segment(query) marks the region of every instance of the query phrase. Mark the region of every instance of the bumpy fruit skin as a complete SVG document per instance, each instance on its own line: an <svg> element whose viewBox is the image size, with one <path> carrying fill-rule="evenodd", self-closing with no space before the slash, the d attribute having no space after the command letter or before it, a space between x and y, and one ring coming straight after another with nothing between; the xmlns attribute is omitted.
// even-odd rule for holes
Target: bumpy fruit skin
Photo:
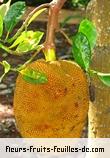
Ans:
<svg viewBox="0 0 110 158"><path fill-rule="evenodd" d="M89 103L88 88L87 79L83 71L76 63L68 61L60 60L62 61L57 61L47 62L43 60L39 60L32 63L27 67L33 68L31 69L38 70L44 72L47 76L48 82L44 84L33 84L29 83L22 79L20 74L17 79L15 92L14 97L14 111L17 125L23 137L34 138L72 138L77 138L81 136L82 131L87 115L88 107Z"/></svg>

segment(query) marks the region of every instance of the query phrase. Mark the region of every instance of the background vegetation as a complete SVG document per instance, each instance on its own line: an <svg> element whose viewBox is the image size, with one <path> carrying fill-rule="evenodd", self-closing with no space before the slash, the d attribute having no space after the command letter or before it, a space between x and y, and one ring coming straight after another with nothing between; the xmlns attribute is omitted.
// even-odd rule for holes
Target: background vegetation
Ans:
<svg viewBox="0 0 110 158"><path fill-rule="evenodd" d="M90 0L68 0L65 5L66 8L72 8L83 7L81 6L86 7L88 3ZM38 5L44 3L51 2L51 0L32 0L34 1L26 0L20 0L23 1L27 1L25 2L29 5L33 5L31 6L35 5L33 6ZM12 3L18 1L16 0L12 0ZM5 3L9 0L4 0L4 4Z"/></svg>

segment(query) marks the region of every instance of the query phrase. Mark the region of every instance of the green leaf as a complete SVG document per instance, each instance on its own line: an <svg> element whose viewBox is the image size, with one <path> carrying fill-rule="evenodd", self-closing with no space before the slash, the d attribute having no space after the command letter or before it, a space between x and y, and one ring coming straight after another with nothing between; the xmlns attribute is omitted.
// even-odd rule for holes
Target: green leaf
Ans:
<svg viewBox="0 0 110 158"><path fill-rule="evenodd" d="M91 21L90 23L90 21L86 19L84 20L80 23L79 30L78 32L80 32L84 34L87 38L90 44L91 50L93 49L96 43L97 37L97 32L95 27Z"/></svg>
<svg viewBox="0 0 110 158"><path fill-rule="evenodd" d="M27 25L27 26L33 21L34 21L37 16L38 16L48 8L44 8L38 11L32 16Z"/></svg>
<svg viewBox="0 0 110 158"><path fill-rule="evenodd" d="M36 50L39 43L44 34L43 32L35 31L37 32L30 31L26 31L28 32L23 32L21 36L18 37L18 38L11 47L11 48L16 46L17 44L18 46L16 50L19 54L22 54L29 51Z"/></svg>
<svg viewBox="0 0 110 158"><path fill-rule="evenodd" d="M11 48L13 48L22 43L26 41L31 42L29 41L35 40L37 46L44 34L43 32L37 31L36 32L30 31L24 32L26 31L22 32L22 33L15 41L10 47Z"/></svg>
<svg viewBox="0 0 110 158"><path fill-rule="evenodd" d="M19 1L17 2L12 5L11 6L8 12L7 13L7 14L4 19L4 20L6 31L10 33L19 21L24 13L26 9L26 7L25 2L21 2Z"/></svg>
<svg viewBox="0 0 110 158"><path fill-rule="evenodd" d="M28 68L26 68L20 71L20 72L22 75L24 80L28 82L28 83L37 84L43 84L47 82L48 81L46 75L44 73Z"/></svg>
<svg viewBox="0 0 110 158"><path fill-rule="evenodd" d="M0 78L0 83L2 80L5 76L10 70L11 68L10 64L6 61L4 61L0 62L0 63L4 68L4 73Z"/></svg>
<svg viewBox="0 0 110 158"><path fill-rule="evenodd" d="M97 75L98 77L105 85L110 87L110 73L103 73L97 72Z"/></svg>
<svg viewBox="0 0 110 158"><path fill-rule="evenodd" d="M6 61L2 61L2 65L4 66L4 72L5 74L9 72L11 67L9 63Z"/></svg>
<svg viewBox="0 0 110 158"><path fill-rule="evenodd" d="M30 34L34 32L30 31L24 32L26 31L22 32L22 33L14 42L10 47L10 48L14 48L15 47L24 41L32 35Z"/></svg>
<svg viewBox="0 0 110 158"><path fill-rule="evenodd" d="M3 20L1 14L0 16L0 38L2 36L3 32Z"/></svg>
<svg viewBox="0 0 110 158"><path fill-rule="evenodd" d="M2 17L3 20L8 11L10 6L11 0L9 0L6 4L2 4L0 7L0 14Z"/></svg>
<svg viewBox="0 0 110 158"><path fill-rule="evenodd" d="M91 51L89 42L87 38L84 34L79 32L80 33L77 33L75 37L73 39L73 43L72 50L73 56L75 60L81 67L82 68L87 71L89 68L89 67L91 60Z"/></svg>

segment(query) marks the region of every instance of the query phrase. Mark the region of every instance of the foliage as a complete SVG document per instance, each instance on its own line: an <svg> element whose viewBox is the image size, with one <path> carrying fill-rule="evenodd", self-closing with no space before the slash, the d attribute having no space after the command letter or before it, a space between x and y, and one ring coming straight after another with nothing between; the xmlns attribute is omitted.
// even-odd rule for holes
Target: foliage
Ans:
<svg viewBox="0 0 110 158"><path fill-rule="evenodd" d="M19 1L17 2L12 5L11 6L6 15L4 18L4 22L6 31L10 33L10 31L11 33L13 29L19 21L24 13L26 9L26 6L24 2L21 2Z"/></svg>
<svg viewBox="0 0 110 158"><path fill-rule="evenodd" d="M68 0L65 5L66 8L73 8L76 7L74 8L82 6L87 6L87 5L90 0ZM28 0L24 0L28 5L36 5L40 4L47 3L51 2L51 0L36 0L32 1ZM13 3L17 2L17 0L12 0ZM4 3L8 2L6 1L8 0L4 0ZM23 0L22 0L22 1L23 1Z"/></svg>
<svg viewBox="0 0 110 158"><path fill-rule="evenodd" d="M17 24L21 18L24 14L26 9L26 4L22 1L18 1L13 4L10 7L11 0L9 0L7 3L0 6L0 48L5 50L8 53L14 55L20 55L27 54L27 53L35 51L35 52L29 60L25 63L19 67L15 68L11 68L13 67L6 61L4 61L0 62L0 63L4 68L4 74L0 77L0 82L6 74L10 71L15 71L20 73L23 77L23 79L30 83L35 84L42 84L47 82L47 78L46 75L41 72L26 68L27 64L31 62L34 58L40 51L43 47L43 43L42 45L39 44L44 34L43 32L37 31L28 30L28 26L33 22L36 17L44 11L47 9L45 8L41 8L41 10L39 10L35 9L35 11L29 14L23 24L15 34L12 38L10 35ZM78 33L74 36L72 38L72 54L75 60L79 65L87 73L90 75L96 75L105 85L110 86L110 73L106 74L93 70L90 69L90 65L92 58L93 52L93 48L95 47L97 36L97 32L95 26L87 19L85 19L80 23ZM83 1L78 0L74 0L71 2L76 3L85 4L89 1L87 0L81 0ZM7 33L5 38L5 40L3 35L4 31ZM70 17L61 25L63 26ZM8 48L7 46L8 43Z"/></svg>
<svg viewBox="0 0 110 158"><path fill-rule="evenodd" d="M47 82L47 78L45 74L42 72L36 71L32 69L26 68L20 71L19 72L23 75L23 79L28 82L34 84L42 84Z"/></svg>
<svg viewBox="0 0 110 158"><path fill-rule="evenodd" d="M3 19L1 15L0 16L0 38L2 36L3 30Z"/></svg>
<svg viewBox="0 0 110 158"><path fill-rule="evenodd" d="M93 76L96 75L105 85L110 86L110 76L109 72L108 74L103 73L93 70L90 69L90 65L92 58L93 52L93 48L95 47L97 36L97 32L95 27L89 20L85 19L86 20L83 20L80 24L78 32L75 37L72 38L73 43L72 48L72 53L75 60L88 74Z"/></svg>
<svg viewBox="0 0 110 158"><path fill-rule="evenodd" d="M18 34L11 43L10 42L9 34L12 33L12 32L14 28L20 20L25 12L26 8L26 6L24 2L18 1L10 6L10 2L12 1L8 1L7 3L0 6L0 38L1 36L0 43L0 48L4 49L6 52L15 55L24 55L22 54L27 53L30 51L35 51L41 49L40 45L38 45L42 38L44 33L39 31L33 32L35 31L30 30L30 31L27 30L27 26L41 13L47 8L45 8L43 9L34 14L29 20L26 26L22 28L23 25L21 26L20 31L20 35ZM6 61L4 61L0 62L0 63L4 68L4 73L0 78L0 82L1 82L5 75L10 71L15 71L21 73L24 79L25 80L29 82L37 84L42 83L42 84L46 82L47 82L47 77L42 72L40 73L39 71L37 72L33 70L27 69L25 69L26 63L27 65L31 59L29 59L29 61L28 61L21 66L17 68L12 68L10 64ZM3 31L8 32L4 40L3 35ZM8 47L6 45L8 44L6 43L12 44ZM5 26L4 28L2 27Z"/></svg>
<svg viewBox="0 0 110 158"><path fill-rule="evenodd" d="M0 78L0 82L1 82L5 75L9 72L11 68L10 64L6 61L4 61L0 62L0 63L4 68L4 73Z"/></svg>
<svg viewBox="0 0 110 158"><path fill-rule="evenodd" d="M83 33L87 38L88 39L90 44L91 50L93 49L96 43L97 37L97 32L95 27L89 20L85 19L86 20L82 20L79 27L79 32Z"/></svg>
<svg viewBox="0 0 110 158"><path fill-rule="evenodd" d="M18 53L19 54L27 52L34 50L36 50L38 47L38 45L43 36L43 32L37 31L36 32L30 31L25 31L21 33L21 34L14 42L10 47L11 48L17 47L16 50Z"/></svg>
<svg viewBox="0 0 110 158"><path fill-rule="evenodd" d="M73 53L75 60L81 67L87 71L89 68L91 57L91 51L90 44L86 36L81 32L79 32L74 38L73 40L74 42L72 49L73 49Z"/></svg>
<svg viewBox="0 0 110 158"><path fill-rule="evenodd" d="M87 5L90 0L72 0L73 7L74 6L76 7L81 6L87 6Z"/></svg>
<svg viewBox="0 0 110 158"><path fill-rule="evenodd" d="M97 32L94 25L88 20L87 19L83 20L80 24L79 29L77 35L71 40L73 40L73 44L72 48L73 52L73 55L76 61L81 67L87 71L89 71L91 59L92 59L92 51L95 45L97 37Z"/></svg>
<svg viewBox="0 0 110 158"><path fill-rule="evenodd" d="M4 17L7 13L9 9L11 1L12 0L10 0L6 3L1 5L0 8L0 14L2 17L3 19Z"/></svg>

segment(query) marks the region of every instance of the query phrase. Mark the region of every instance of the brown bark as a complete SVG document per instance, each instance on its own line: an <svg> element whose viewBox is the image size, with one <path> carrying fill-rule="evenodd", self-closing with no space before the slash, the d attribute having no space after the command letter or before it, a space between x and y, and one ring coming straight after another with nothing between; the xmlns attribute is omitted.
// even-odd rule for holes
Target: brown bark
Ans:
<svg viewBox="0 0 110 158"><path fill-rule="evenodd" d="M92 65L91 67L101 72L109 72L110 74L110 17L109 19L110 11L110 0L92 0L89 5L87 11L87 17L89 17L89 19L93 21L93 22L96 26L98 33L98 39L97 46L94 51L93 62L92 60ZM95 87L95 98L94 102L90 104L89 113L89 132L88 136L94 138L110 138L110 88L107 88L109 87L103 85L97 78L93 78L95 79L92 79L92 83Z"/></svg>
<svg viewBox="0 0 110 158"><path fill-rule="evenodd" d="M98 33L98 45L101 46L109 45L110 43L110 17L109 19L110 15L110 0L91 0L91 1L88 6L87 10L88 14L87 16L91 19L96 26Z"/></svg>

